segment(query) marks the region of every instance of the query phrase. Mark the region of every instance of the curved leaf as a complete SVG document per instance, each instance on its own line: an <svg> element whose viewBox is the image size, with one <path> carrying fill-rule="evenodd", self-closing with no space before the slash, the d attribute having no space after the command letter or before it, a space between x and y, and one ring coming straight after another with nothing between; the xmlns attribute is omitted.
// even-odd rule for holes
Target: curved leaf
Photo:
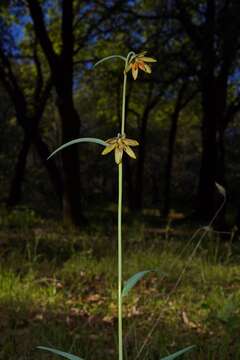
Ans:
<svg viewBox="0 0 240 360"><path fill-rule="evenodd" d="M166 357L159 359L162 360L173 360L185 353L193 349L196 346L190 346L188 347L183 349L177 352Z"/></svg>
<svg viewBox="0 0 240 360"><path fill-rule="evenodd" d="M69 360L83 360L83 359L77 356L64 352L60 351L56 349L40 346L38 346L37 349L44 350L60 356L65 358Z"/></svg>
<svg viewBox="0 0 240 360"><path fill-rule="evenodd" d="M160 272L157 270L144 270L146 271L142 271L135 274L127 280L123 288L122 293L122 297L125 297L134 286L146 275L151 272Z"/></svg>
<svg viewBox="0 0 240 360"><path fill-rule="evenodd" d="M120 55L113 55L100 59L96 64L95 62L94 67L98 66L99 64L105 61L110 60L114 58L119 58L123 60L125 63L126 59L126 58Z"/></svg>
<svg viewBox="0 0 240 360"><path fill-rule="evenodd" d="M66 143L61 146L54 151L48 158L49 159L53 156L58 152L71 145L79 143L83 143L86 142L99 144L103 146L107 146L108 144L104 141L100 139L96 138L80 138L73 140Z"/></svg>

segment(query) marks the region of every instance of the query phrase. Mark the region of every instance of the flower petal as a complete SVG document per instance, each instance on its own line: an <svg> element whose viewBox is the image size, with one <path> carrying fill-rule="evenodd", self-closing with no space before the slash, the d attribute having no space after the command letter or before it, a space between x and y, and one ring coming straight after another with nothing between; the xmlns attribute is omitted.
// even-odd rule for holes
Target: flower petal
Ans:
<svg viewBox="0 0 240 360"><path fill-rule="evenodd" d="M124 148L125 151L131 158L136 159L136 156L132 149L128 146L126 145Z"/></svg>
<svg viewBox="0 0 240 360"><path fill-rule="evenodd" d="M145 66L144 62L140 61L142 62L138 62L138 66L141 70L145 71Z"/></svg>
<svg viewBox="0 0 240 360"><path fill-rule="evenodd" d="M136 66L132 66L132 75L135 81L137 79L138 73L138 67Z"/></svg>
<svg viewBox="0 0 240 360"><path fill-rule="evenodd" d="M119 149L119 147L116 147L115 150L115 160L116 164L120 164L122 159L123 153L123 149Z"/></svg>
<svg viewBox="0 0 240 360"><path fill-rule="evenodd" d="M141 57L141 61L148 62L157 62L157 60L153 58L149 57Z"/></svg>
<svg viewBox="0 0 240 360"><path fill-rule="evenodd" d="M101 155L105 155L111 152L116 146L116 144L110 144L112 145L107 145L102 152Z"/></svg>
<svg viewBox="0 0 240 360"><path fill-rule="evenodd" d="M140 58L144 57L144 56L147 52L148 51L144 51L138 54L136 54L136 57L139 58L140 56Z"/></svg>
<svg viewBox="0 0 240 360"><path fill-rule="evenodd" d="M145 72L150 74L152 72L151 67L147 64L145 64Z"/></svg>
<svg viewBox="0 0 240 360"><path fill-rule="evenodd" d="M124 138L126 139L122 139L122 141L125 145L134 146L138 146L139 145L138 141L132 139Z"/></svg>
<svg viewBox="0 0 240 360"><path fill-rule="evenodd" d="M118 138L114 137L116 138L111 138L105 141L105 142L109 144L113 144L117 142Z"/></svg>

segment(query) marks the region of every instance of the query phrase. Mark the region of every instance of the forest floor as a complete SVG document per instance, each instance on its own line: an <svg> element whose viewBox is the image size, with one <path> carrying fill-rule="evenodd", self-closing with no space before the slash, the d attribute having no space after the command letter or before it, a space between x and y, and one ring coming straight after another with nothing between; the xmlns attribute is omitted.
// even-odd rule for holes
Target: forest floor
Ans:
<svg viewBox="0 0 240 360"><path fill-rule="evenodd" d="M85 359L94 359L101 360L116 359L117 330L117 285L116 242L115 229L109 225L106 232L96 224L80 232L67 230L56 224L37 218L33 212L27 212L19 217L18 213L1 216L0 245L1 262L0 267L0 359L8 360L55 359L54 355L35 349L39 345L53 347L75 354ZM125 359L157 359L189 345L196 345L193 351L186 355L184 359L205 360L229 360L240 359L240 245L231 241L230 235L222 239L216 234L203 228L193 237L194 229L182 226L175 229L174 224L168 224L165 229L147 226L142 223L136 223L127 226L124 230L125 245L124 252L124 280L140 270L157 269L158 273L149 273L131 292L124 300L124 329Z"/></svg>

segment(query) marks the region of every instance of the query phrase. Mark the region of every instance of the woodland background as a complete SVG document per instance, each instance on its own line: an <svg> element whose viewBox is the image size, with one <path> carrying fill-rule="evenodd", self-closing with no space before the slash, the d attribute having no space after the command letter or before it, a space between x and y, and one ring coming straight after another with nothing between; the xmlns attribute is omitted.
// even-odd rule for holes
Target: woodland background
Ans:
<svg viewBox="0 0 240 360"><path fill-rule="evenodd" d="M173 207L181 211L196 211L196 215L209 219L218 205L215 181L228 190L228 210L236 215L238 211L238 113L240 105L239 98L239 5L237 1L208 1L92 1L83 2L33 1L1 1L1 46L0 50L1 112L1 200L11 206L25 205L44 212L46 200L52 204L47 209L60 214L62 206L63 218L80 225L84 214L94 203L114 201L115 187L112 160L99 157L99 149L75 146L63 152L60 157L45 161L51 151L64 142L86 135L106 138L117 135L121 102L121 65L115 60L93 70L93 65L99 58L113 54L126 54L130 50L137 52L145 50L159 61L153 68L153 74L149 77L142 74L136 82L131 80L128 87L128 136L138 138L140 145L137 161L125 161L126 185L126 203L129 209L140 211L144 208L156 208L165 217Z"/></svg>

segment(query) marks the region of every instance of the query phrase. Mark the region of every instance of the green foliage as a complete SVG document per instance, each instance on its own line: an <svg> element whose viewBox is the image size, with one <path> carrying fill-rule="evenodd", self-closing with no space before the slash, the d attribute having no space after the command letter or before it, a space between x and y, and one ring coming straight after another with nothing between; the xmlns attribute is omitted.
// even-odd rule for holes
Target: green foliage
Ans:
<svg viewBox="0 0 240 360"><path fill-rule="evenodd" d="M112 359L115 355L114 347L115 327L117 315L116 300L116 276L111 269L116 269L115 247L107 254L92 251L91 235L83 232L77 243L85 242L85 252L77 250L68 253L68 258L64 258L59 250L60 242L76 237L76 233L56 227L51 232L54 236L49 235L52 223L44 223L41 229L41 239L37 248L35 257L29 258L27 252L20 251L19 244L22 240L15 241L15 247L9 242L2 251L2 257L0 273L0 317L2 329L1 351L0 356L7 360L18 360L22 355L27 360L33 357L37 360L48 358L47 353L32 351L40 342L61 349L66 349L69 353L80 354L86 359L103 354L105 359ZM237 257L232 257L231 262L227 261L216 262L215 258L207 258L203 247L194 258L178 287L171 293L191 251L181 254L185 238L176 239L172 237L166 242L164 236L151 234L151 249L149 245L149 239L142 245L142 249L130 243L125 251L124 278L128 278L141 267L148 268L158 268L167 273L167 277L148 276L138 283L138 292L129 293L128 301L124 303L124 317L127 334L126 349L129 359L134 359L146 336L147 331L154 325L157 316L162 315L159 325L153 334L144 354L150 360L166 356L189 344L196 344L194 351L184 355L188 359L211 360L215 359L228 360L230 351L238 357L239 339L235 336L239 322L239 266ZM103 229L99 236L99 247L106 248L106 244L114 243L113 234L106 235ZM6 239L13 235L18 239L19 234L9 228L4 230ZM28 236L30 244L34 243L33 232L26 231L21 238ZM220 250L224 254L225 244L219 244Z"/></svg>
<svg viewBox="0 0 240 360"><path fill-rule="evenodd" d="M128 295L128 294L135 285L146 275L151 272L159 272L156 270L147 270L139 272L138 272L128 279L124 285L122 292L122 297L124 297Z"/></svg>
<svg viewBox="0 0 240 360"><path fill-rule="evenodd" d="M192 346L188 347L177 352L173 354L163 358L160 360L173 360L179 357L187 352L192 350L194 347L195 346Z"/></svg>
<svg viewBox="0 0 240 360"><path fill-rule="evenodd" d="M2 208L1 211L0 224L2 228L7 228L18 229L19 231L23 231L32 228L38 224L40 225L41 223L41 219L36 213L34 210L24 207L16 207L16 208L10 211L5 210L7 209Z"/></svg>
<svg viewBox="0 0 240 360"><path fill-rule="evenodd" d="M81 358L71 354L64 352L60 351L56 349L40 346L36 347L40 350L44 350L60 356L65 358L69 360L82 360Z"/></svg>
<svg viewBox="0 0 240 360"><path fill-rule="evenodd" d="M203 308L208 310L208 317L207 321L214 321L222 323L223 327L227 329L229 338L234 335L239 325L240 319L239 309L240 303L240 293L238 290L233 294L227 295L223 288L219 287L212 293L210 295L207 301L202 304Z"/></svg>
<svg viewBox="0 0 240 360"><path fill-rule="evenodd" d="M55 155L58 152L74 144L83 143L95 143L104 146L108 145L103 140L95 138L80 138L71 141L64 144L58 148L50 155L48 159Z"/></svg>

